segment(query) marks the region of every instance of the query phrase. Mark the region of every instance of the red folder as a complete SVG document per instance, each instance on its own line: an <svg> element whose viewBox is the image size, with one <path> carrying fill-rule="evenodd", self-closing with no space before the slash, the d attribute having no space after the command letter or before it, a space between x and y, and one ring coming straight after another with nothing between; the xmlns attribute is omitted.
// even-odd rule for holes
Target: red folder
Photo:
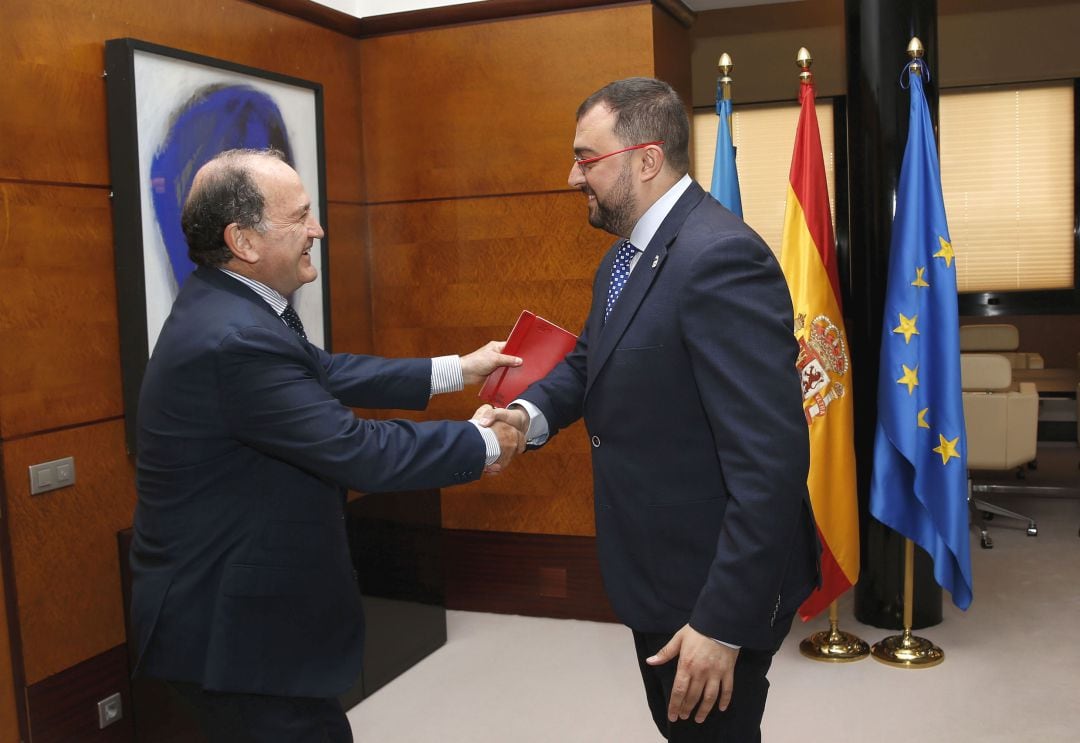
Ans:
<svg viewBox="0 0 1080 743"><path fill-rule="evenodd" d="M507 340L503 353L520 357L524 361L520 367L500 367L489 375L479 393L480 398L498 407L504 407L514 400L532 383L542 378L572 350L578 338L574 334L527 310L521 313Z"/></svg>

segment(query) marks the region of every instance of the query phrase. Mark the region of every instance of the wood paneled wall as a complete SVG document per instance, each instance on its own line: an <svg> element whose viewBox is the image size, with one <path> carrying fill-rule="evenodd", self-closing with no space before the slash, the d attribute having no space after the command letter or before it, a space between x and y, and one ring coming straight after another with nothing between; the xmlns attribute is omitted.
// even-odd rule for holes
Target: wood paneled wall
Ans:
<svg viewBox="0 0 1080 743"><path fill-rule="evenodd" d="M6 0L0 32L5 65L0 94L9 104L0 108L0 363L0 454L4 474L0 507L10 538L9 586L17 657L10 675L4 650L0 648L0 740L19 740L8 718L12 685L21 707L26 689L125 642L115 532L130 525L135 501L133 466L124 446L103 63L105 40L127 36L323 83L334 343L339 349L370 350L371 338L364 236L364 185L357 40L242 0L97 0ZM29 496L28 465L65 456L76 457L77 485L37 496Z"/></svg>
<svg viewBox="0 0 1080 743"><path fill-rule="evenodd" d="M373 342L377 354L424 355L469 351L492 338L504 338L523 308L579 332L588 309L595 266L613 238L588 226L583 197L567 187L577 106L606 82L629 76L663 74L683 91L690 89L688 33L662 10L646 3L544 15L393 35L361 41L362 110L369 213ZM443 523L446 528L588 536L594 534L590 452L580 423L539 452L524 456L502 475L443 491ZM468 393L436 398L424 417L469 417L480 401Z"/></svg>
<svg viewBox="0 0 1080 743"><path fill-rule="evenodd" d="M0 108L0 376L0 461L3 470L1 508L10 543L7 593L15 654L8 674L0 651L0 696L9 683L25 709L25 690L119 646L124 641L115 531L129 525L135 500L133 462L124 450L103 58L105 40L127 36L316 81L324 85L330 276L334 350L424 355L467 351L507 333L519 311L527 307L577 331L587 310L593 268L611 238L587 226L583 199L566 187L576 106L587 94L616 77L663 74L684 91L689 84L688 35L648 1L359 40L244 0L48 0L7 0L0 35L6 61L0 96L13 104ZM590 536L593 531L588 444L577 429L519 464L516 472L448 493L444 523L452 528ZM77 485L38 496L29 496L28 465L70 455L76 457ZM466 417L477 407L475 398L438 399L428 415ZM0 739L17 739L10 730L0 698Z"/></svg>
<svg viewBox="0 0 1080 743"><path fill-rule="evenodd" d="M9 741L18 740L19 733L18 710L16 703L16 676L11 654L10 631L6 612L3 608L7 593L6 562L4 550L0 549L0 740Z"/></svg>

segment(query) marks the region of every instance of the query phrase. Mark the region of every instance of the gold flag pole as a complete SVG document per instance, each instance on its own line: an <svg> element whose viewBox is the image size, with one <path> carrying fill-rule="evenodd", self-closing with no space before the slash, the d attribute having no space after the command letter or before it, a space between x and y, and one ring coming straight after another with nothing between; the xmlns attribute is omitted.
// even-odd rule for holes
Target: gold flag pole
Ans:
<svg viewBox="0 0 1080 743"><path fill-rule="evenodd" d="M850 662L860 660L868 656L870 646L859 637L839 629L839 618L837 601L833 600L829 606L829 630L815 633L802 641L799 647L801 653L809 659L828 662ZM796 64L800 69L799 78L801 84L807 84L813 79L810 70L813 61L811 54L805 47L801 47L797 54Z"/></svg>
<svg viewBox="0 0 1080 743"><path fill-rule="evenodd" d="M903 668L925 668L940 664L944 659L944 652L930 641L911 634L913 606L914 560L914 544L911 539L905 539L903 634L890 636L873 645L871 653L875 659L885 664ZM921 74L921 67L916 61L924 55L924 48L918 37L913 37L908 45L907 52L911 59L910 74Z"/></svg>
<svg viewBox="0 0 1080 743"><path fill-rule="evenodd" d="M911 634L913 597L914 543L906 538L905 543L903 634L887 637L873 646L871 652L875 659L888 665L905 668L925 668L940 664L944 659L944 652L928 640Z"/></svg>

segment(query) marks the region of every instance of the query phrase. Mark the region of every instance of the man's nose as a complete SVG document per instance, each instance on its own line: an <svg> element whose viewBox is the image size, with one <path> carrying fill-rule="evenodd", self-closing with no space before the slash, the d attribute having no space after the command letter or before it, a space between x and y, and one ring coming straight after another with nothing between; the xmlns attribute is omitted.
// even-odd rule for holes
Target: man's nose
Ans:
<svg viewBox="0 0 1080 743"><path fill-rule="evenodd" d="M568 184L571 188L578 189L587 181L576 161L571 167L568 179Z"/></svg>

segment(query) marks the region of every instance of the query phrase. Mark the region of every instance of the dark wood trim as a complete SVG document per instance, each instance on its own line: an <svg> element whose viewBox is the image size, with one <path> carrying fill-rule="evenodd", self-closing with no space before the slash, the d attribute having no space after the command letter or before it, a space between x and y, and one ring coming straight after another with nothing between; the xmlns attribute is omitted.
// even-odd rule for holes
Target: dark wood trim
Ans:
<svg viewBox="0 0 1080 743"><path fill-rule="evenodd" d="M593 537L457 530L444 529L443 534L444 571L446 584L446 604L448 609L617 622L604 591Z"/></svg>
<svg viewBox="0 0 1080 743"><path fill-rule="evenodd" d="M319 26L353 37L358 37L362 35L362 20L348 14L308 0L248 0L250 3L283 13L312 23Z"/></svg>
<svg viewBox="0 0 1080 743"><path fill-rule="evenodd" d="M120 645L26 688L26 705L31 727L30 739L35 743L68 743L75 741L110 743L131 743L134 739L131 690L128 672L128 655L126 645ZM114 693L120 693L122 701L122 718L102 730L98 727L97 702Z"/></svg>
<svg viewBox="0 0 1080 743"><path fill-rule="evenodd" d="M305 0L247 0L254 4L278 11L355 38L362 38L422 30L452 25L500 20L523 16L610 6L642 4L648 2L655 4L689 29L697 16L680 0L496 0L374 16L359 19L345 13Z"/></svg>
<svg viewBox="0 0 1080 743"><path fill-rule="evenodd" d="M670 15L685 28L691 28L696 20L697 14L680 0L653 0L656 5Z"/></svg>
<svg viewBox="0 0 1080 743"><path fill-rule="evenodd" d="M8 629L8 641L11 658L13 688L19 732L21 740L29 740L28 718L24 692L26 681L22 652L22 647L16 587L10 536L10 505L7 498L3 455L4 441L0 439L0 553L2 561L4 604L2 610L6 612Z"/></svg>

